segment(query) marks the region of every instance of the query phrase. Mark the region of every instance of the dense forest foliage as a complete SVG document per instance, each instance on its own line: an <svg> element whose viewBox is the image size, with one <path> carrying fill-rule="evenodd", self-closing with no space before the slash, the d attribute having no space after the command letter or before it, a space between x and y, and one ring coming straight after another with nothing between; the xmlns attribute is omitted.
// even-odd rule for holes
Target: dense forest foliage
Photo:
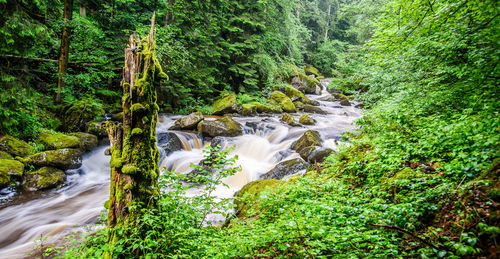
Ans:
<svg viewBox="0 0 500 259"><path fill-rule="evenodd" d="M131 33L147 34L152 11L157 13L156 43L158 60L170 79L162 84L159 94L160 111L183 113L198 110L206 113L216 98L229 92L236 93L240 102L260 100L274 90L289 84L292 77L308 69L333 80L329 87L361 101L365 108L363 117L357 121L359 132L343 136L348 143L314 170L288 181L278 181L240 196L236 203L245 204L245 215L231 218L222 226L204 227L207 206L213 206L214 200L186 196L176 174L165 172L158 186L174 190L154 196L158 207L145 211L129 237L110 248L104 230L86 238L83 244L66 252L66 256L98 257L102 255L186 258L295 257L361 257L442 257L451 258L484 256L495 258L499 256L500 212L499 154L500 146L499 86L500 28L498 2L493 0L261 0L160 1L96 0L76 1L70 26L72 31L67 74L63 75L62 102L56 102L59 50L61 41L63 2L56 0L0 0L0 60L0 134L9 134L29 140L45 129L64 131L84 131L85 125L67 124L75 110L88 120L103 120L105 115L120 112L121 89L119 85L123 63L123 50ZM227 168L217 168L223 176L228 174ZM221 161L233 163L229 158L221 157Z"/></svg>

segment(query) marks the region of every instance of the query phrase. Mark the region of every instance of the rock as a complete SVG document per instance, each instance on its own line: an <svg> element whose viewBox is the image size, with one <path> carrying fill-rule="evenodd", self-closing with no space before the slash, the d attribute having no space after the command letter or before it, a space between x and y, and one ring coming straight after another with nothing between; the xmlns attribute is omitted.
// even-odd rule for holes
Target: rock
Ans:
<svg viewBox="0 0 500 259"><path fill-rule="evenodd" d="M66 180L66 176L63 171L56 168L48 167L43 167L35 171L27 173L24 181L24 185L28 191L35 191L50 188L56 187L61 184Z"/></svg>
<svg viewBox="0 0 500 259"><path fill-rule="evenodd" d="M112 114L111 116L111 120L113 121L122 122L123 120L123 112L119 112L119 113Z"/></svg>
<svg viewBox="0 0 500 259"><path fill-rule="evenodd" d="M0 159L0 188L3 188L9 185L12 178L16 178L20 179L22 177L24 170L24 165L20 162L16 160L8 159Z"/></svg>
<svg viewBox="0 0 500 259"><path fill-rule="evenodd" d="M212 137L221 136L227 136L232 137L240 135L243 133L242 127L239 123L235 121L229 116L225 116L215 120L207 120L201 121L198 125L198 129L201 133L206 134Z"/></svg>
<svg viewBox="0 0 500 259"><path fill-rule="evenodd" d="M319 76L321 75L318 69L310 65L308 65L305 69L306 74L312 75Z"/></svg>
<svg viewBox="0 0 500 259"><path fill-rule="evenodd" d="M67 148L77 148L81 145L77 137L73 136L69 136L65 134L61 133L42 132L39 135L37 142L43 144L45 148L51 150Z"/></svg>
<svg viewBox="0 0 500 259"><path fill-rule="evenodd" d="M292 86L302 92L308 94L316 94L317 90L317 86L321 86L320 82L312 75L308 76L303 73L298 73L298 76L294 77L292 80Z"/></svg>
<svg viewBox="0 0 500 259"><path fill-rule="evenodd" d="M106 148L104 152L104 155L107 156L111 156L111 149L110 148Z"/></svg>
<svg viewBox="0 0 500 259"><path fill-rule="evenodd" d="M312 105L314 106L318 106L321 104L317 101L309 99L307 96L305 96L301 99L304 104Z"/></svg>
<svg viewBox="0 0 500 259"><path fill-rule="evenodd" d="M223 115L227 113L237 113L238 109L236 99L236 95L233 93L230 94L214 102L212 106L212 114L217 115Z"/></svg>
<svg viewBox="0 0 500 259"><path fill-rule="evenodd" d="M247 184L236 194L236 198L234 202L235 206L236 216L240 218L243 218L251 216L249 210L253 200L257 198L264 189L269 188L275 187L281 183L281 181L274 179L265 179L263 180L259 180L251 182Z"/></svg>
<svg viewBox="0 0 500 259"><path fill-rule="evenodd" d="M320 108L315 106L309 105L304 105L304 109L303 107L304 112L314 113L319 114L326 114L328 113L324 111Z"/></svg>
<svg viewBox="0 0 500 259"><path fill-rule="evenodd" d="M0 159L10 159L14 158L8 153L3 151L0 151Z"/></svg>
<svg viewBox="0 0 500 259"><path fill-rule="evenodd" d="M349 98L346 96L342 94L338 93L334 93L333 95L339 102L340 100L340 104L344 106L351 106L350 101L349 103Z"/></svg>
<svg viewBox="0 0 500 259"><path fill-rule="evenodd" d="M269 104L270 103L278 106L286 112L295 112L296 108L290 98L283 93L278 91L274 91L271 95L271 96L268 100Z"/></svg>
<svg viewBox="0 0 500 259"><path fill-rule="evenodd" d="M215 137L211 140L210 145L211 147L216 149L218 147L219 149L215 151L220 151L220 149L224 148L226 140L225 141L225 137L218 136L216 137Z"/></svg>
<svg viewBox="0 0 500 259"><path fill-rule="evenodd" d="M316 148L310 153L307 159L308 162L313 163L320 163L324 161L324 159L334 152L332 149L326 148Z"/></svg>
<svg viewBox="0 0 500 259"><path fill-rule="evenodd" d="M307 114L303 114L299 119L299 123L306 125L313 125L315 124L315 120L312 118Z"/></svg>
<svg viewBox="0 0 500 259"><path fill-rule="evenodd" d="M343 106L351 106L351 104L348 100L342 99L341 101L340 99L340 104Z"/></svg>
<svg viewBox="0 0 500 259"><path fill-rule="evenodd" d="M292 87L286 87L284 91L285 91L285 94L295 102L296 99L302 103L317 106L319 105L319 102L312 100L305 95L305 94L298 90Z"/></svg>
<svg viewBox="0 0 500 259"><path fill-rule="evenodd" d="M300 124L299 124L294 121L294 117L291 115L287 113L284 113L281 118L280 121L284 122L293 127L296 126L300 126Z"/></svg>
<svg viewBox="0 0 500 259"><path fill-rule="evenodd" d="M297 109L302 110L304 108L304 104L302 102L298 101L294 102L294 104L296 108Z"/></svg>
<svg viewBox="0 0 500 259"><path fill-rule="evenodd" d="M201 112L196 112L180 118L175 121L173 126L168 129L172 130L191 130L196 129L198 123L204 119L204 118Z"/></svg>
<svg viewBox="0 0 500 259"><path fill-rule="evenodd" d="M336 98L334 96L330 95L326 95L326 96L320 98L319 100L324 101L332 102L336 101Z"/></svg>
<svg viewBox="0 0 500 259"><path fill-rule="evenodd" d="M242 105L241 110L241 115L247 116L252 115L258 113L280 113L281 111L280 107L275 107L257 102L249 102L251 103L244 104Z"/></svg>
<svg viewBox="0 0 500 259"><path fill-rule="evenodd" d="M108 136L105 124L107 122L103 121L100 122L94 121L87 123L86 128L86 132L97 136L100 138L107 138Z"/></svg>
<svg viewBox="0 0 500 259"><path fill-rule="evenodd" d="M31 154L33 147L27 143L21 140L19 140L11 136L7 135L0 137L0 151L2 151L6 152L15 157L16 156L24 157L30 154Z"/></svg>
<svg viewBox="0 0 500 259"><path fill-rule="evenodd" d="M355 105L355 108L362 109L366 106L362 103L358 103L360 104Z"/></svg>
<svg viewBox="0 0 500 259"><path fill-rule="evenodd" d="M83 151L89 151L97 147L98 143L98 137L92 134L81 132L74 132L76 133L71 133L68 135L76 137L79 141L79 148Z"/></svg>
<svg viewBox="0 0 500 259"><path fill-rule="evenodd" d="M342 92L338 89L332 88L327 88L327 91L331 94L341 93Z"/></svg>
<svg viewBox="0 0 500 259"><path fill-rule="evenodd" d="M64 107L63 121L65 131L71 132L75 132L84 131L86 127L86 123L92 120L97 117L102 117L105 115L105 111L98 104L84 100L81 100L70 104Z"/></svg>
<svg viewBox="0 0 500 259"><path fill-rule="evenodd" d="M303 159L307 161L309 156L313 150L319 147L321 147L321 142L322 144L321 138L318 132L312 130L308 130L296 141L292 143L291 148L293 150L297 151Z"/></svg>
<svg viewBox="0 0 500 259"><path fill-rule="evenodd" d="M179 137L175 133L171 132L166 132L168 133L161 133L157 134L158 146L165 151L165 153L167 156L176 151L181 150L183 149L183 145L182 142Z"/></svg>
<svg viewBox="0 0 500 259"><path fill-rule="evenodd" d="M34 154L27 157L22 161L28 164L31 164L37 167L54 167L65 170L68 169L75 169L80 167L82 163L82 153L79 149L75 149L65 148L67 149L51 150Z"/></svg>
<svg viewBox="0 0 500 259"><path fill-rule="evenodd" d="M300 158L296 158L278 163L275 167L268 172L261 176L260 179L275 179L280 180L286 176L295 174L299 172L308 168L309 164Z"/></svg>

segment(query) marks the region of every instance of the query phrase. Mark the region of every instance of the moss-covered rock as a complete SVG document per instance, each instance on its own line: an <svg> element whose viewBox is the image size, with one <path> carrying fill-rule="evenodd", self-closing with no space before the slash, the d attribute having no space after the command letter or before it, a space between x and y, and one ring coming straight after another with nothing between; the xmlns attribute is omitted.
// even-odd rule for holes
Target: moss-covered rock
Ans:
<svg viewBox="0 0 500 259"><path fill-rule="evenodd" d="M257 102L249 102L251 103L244 104L242 105L240 114L246 116L252 115L258 113L279 113L281 112L281 108L270 105L264 104Z"/></svg>
<svg viewBox="0 0 500 259"><path fill-rule="evenodd" d="M45 148L51 150L67 148L77 148L81 145L77 137L73 136L71 136L61 133L42 132L39 135L37 142L44 145Z"/></svg>
<svg viewBox="0 0 500 259"><path fill-rule="evenodd" d="M316 148L321 147L322 140L318 132L312 130L308 130L296 141L292 143L291 148L293 150L297 151L303 159L307 161L309 156Z"/></svg>
<svg viewBox="0 0 500 259"><path fill-rule="evenodd" d="M260 177L260 179L275 179L280 180L287 176L296 174L302 171L304 172L308 168L309 164L302 159L301 158L297 158L295 159L294 159L283 161L279 163L272 169Z"/></svg>
<svg viewBox="0 0 500 259"><path fill-rule="evenodd" d="M223 115L229 113L236 113L238 112L238 108L236 99L236 95L233 93L231 93L215 101L213 105L212 106L212 114L217 115Z"/></svg>
<svg viewBox="0 0 500 259"><path fill-rule="evenodd" d="M280 121L284 122L293 127L296 126L300 126L300 124L296 123L293 116L287 113L284 113L281 118Z"/></svg>
<svg viewBox="0 0 500 259"><path fill-rule="evenodd" d="M0 159L0 188L3 188L9 185L11 181L11 179L15 178L19 179L22 177L24 170L24 165L20 162L16 160L8 159Z"/></svg>
<svg viewBox="0 0 500 259"><path fill-rule="evenodd" d="M237 136L242 134L243 132L241 124L240 124L227 115L223 117L215 120L207 120L201 121L198 125L198 130L203 134L205 134L211 137L222 136Z"/></svg>
<svg viewBox="0 0 500 259"><path fill-rule="evenodd" d="M319 105L319 102L317 101L312 100L305 95L305 94L298 90L290 86L285 88L285 93L295 104L295 101L299 101L302 103L317 106Z"/></svg>
<svg viewBox="0 0 500 259"><path fill-rule="evenodd" d="M304 73L299 73L293 78L291 83L293 87L304 93L309 94L314 94L317 92L317 88L321 85L319 81L313 76L315 75L308 76Z"/></svg>
<svg viewBox="0 0 500 259"><path fill-rule="evenodd" d="M111 120L120 122L123 121L123 112L118 112L120 113L115 113L111 115Z"/></svg>
<svg viewBox="0 0 500 259"><path fill-rule="evenodd" d="M86 123L98 117L102 117L105 115L105 111L103 109L100 104L86 100L81 100L70 104L64 107L63 123L66 131L72 132L85 131Z"/></svg>
<svg viewBox="0 0 500 259"><path fill-rule="evenodd" d="M98 138L107 138L108 136L106 129L106 122L104 121L93 121L86 124L86 132L90 134L92 134L98 136Z"/></svg>
<svg viewBox="0 0 500 259"><path fill-rule="evenodd" d="M307 161L311 163L322 163L325 159L327 157L334 152L332 149L326 148L316 148L312 150L307 158Z"/></svg>
<svg viewBox="0 0 500 259"><path fill-rule="evenodd" d="M271 188L275 187L283 182L275 179L266 179L264 180L259 180L251 182L247 184L240 190L236 196L236 199L234 203L236 208L236 215L240 218L244 218L252 216L249 210L253 204L253 201L259 197L261 191L265 190L267 188Z"/></svg>
<svg viewBox="0 0 500 259"><path fill-rule="evenodd" d="M296 108L290 98L283 93L279 91L274 91L271 95L271 96L268 100L268 102L272 104L280 107L283 111L288 112L295 112Z"/></svg>
<svg viewBox="0 0 500 259"><path fill-rule="evenodd" d="M303 109L305 113L306 112L320 114L327 114L327 112L326 112L320 108L315 106L309 105L304 105Z"/></svg>
<svg viewBox="0 0 500 259"><path fill-rule="evenodd" d="M349 98L346 96L342 94L338 93L334 93L333 95L336 99L337 100L341 102L339 103L343 106L351 106L351 103L349 102Z"/></svg>
<svg viewBox="0 0 500 259"><path fill-rule="evenodd" d="M309 65L307 66L306 66L305 70L306 74L318 76L321 76L321 74L318 69L310 65Z"/></svg>
<svg viewBox="0 0 500 259"><path fill-rule="evenodd" d="M35 171L26 173L26 178L25 176L24 184L25 188L29 191L34 191L51 188L56 187L65 182L66 176L63 171L55 168L49 167L44 167Z"/></svg>
<svg viewBox="0 0 500 259"><path fill-rule="evenodd" d="M306 125L313 125L315 124L315 120L312 118L307 114L303 114L299 119L299 123Z"/></svg>
<svg viewBox="0 0 500 259"><path fill-rule="evenodd" d="M83 151L89 151L97 147L98 143L98 137L92 134L81 132L74 132L76 133L71 133L68 135L78 138L79 142L79 148Z"/></svg>
<svg viewBox="0 0 500 259"><path fill-rule="evenodd" d="M33 165L37 167L54 167L59 168L64 170L69 169L75 169L80 167L82 163L82 152L78 149L73 149L65 148L67 149L51 150L34 154L23 159L24 163Z"/></svg>
<svg viewBox="0 0 500 259"><path fill-rule="evenodd" d="M175 124L168 129L172 130L191 130L196 129L197 126L199 122L203 120L204 118L201 112L196 112L190 114L186 116L184 116L178 119L173 123Z"/></svg>
<svg viewBox="0 0 500 259"><path fill-rule="evenodd" d="M28 155L31 154L33 147L27 143L21 140L19 140L9 135L5 135L0 137L0 151L3 151L8 153L13 156L18 156L23 157Z"/></svg>
<svg viewBox="0 0 500 259"><path fill-rule="evenodd" d="M0 151L0 159L10 159L14 158L8 153L3 151Z"/></svg>
<svg viewBox="0 0 500 259"><path fill-rule="evenodd" d="M304 106L304 105L303 103L299 101L294 101L296 102L293 102L296 108L296 109L301 110L303 110Z"/></svg>

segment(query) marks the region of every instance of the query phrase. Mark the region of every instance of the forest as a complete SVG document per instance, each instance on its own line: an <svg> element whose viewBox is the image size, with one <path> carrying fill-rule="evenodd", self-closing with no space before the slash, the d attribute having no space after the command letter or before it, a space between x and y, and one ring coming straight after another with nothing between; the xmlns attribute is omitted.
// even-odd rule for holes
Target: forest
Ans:
<svg viewBox="0 0 500 259"><path fill-rule="evenodd" d="M493 0L149 0L0 0L0 230L6 237L0 238L0 258L495 258L500 257L500 87L498 81L500 77L500 5Z"/></svg>

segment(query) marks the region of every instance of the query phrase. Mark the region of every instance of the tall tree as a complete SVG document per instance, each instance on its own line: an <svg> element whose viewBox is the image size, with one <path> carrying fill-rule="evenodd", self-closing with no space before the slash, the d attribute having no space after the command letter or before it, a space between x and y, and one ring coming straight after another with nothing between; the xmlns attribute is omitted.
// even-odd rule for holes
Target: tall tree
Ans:
<svg viewBox="0 0 500 259"><path fill-rule="evenodd" d="M141 208L150 205L151 197L156 189L159 172L159 152L156 146L156 127L159 108L157 104L157 90L161 80L168 79L167 75L163 72L155 55L154 30L154 13L153 15L149 36L141 40L135 35L130 36L128 46L125 50L125 64L121 85L123 89L122 107L123 111L123 122L116 124L108 123L108 133L112 148L111 149L112 157L110 163L112 169L108 221L108 226L111 230L108 238L109 242L114 243L126 234L114 230L118 227L128 227L133 226L140 215Z"/></svg>
<svg viewBox="0 0 500 259"><path fill-rule="evenodd" d="M70 42L71 28L70 23L72 19L73 5L74 0L64 0L64 5L63 20L64 24L62 30L61 44L58 63L59 64L58 75L57 89L56 98L55 97L56 102L61 102L61 95L62 89L64 85L64 80L63 78L67 71L69 55Z"/></svg>

